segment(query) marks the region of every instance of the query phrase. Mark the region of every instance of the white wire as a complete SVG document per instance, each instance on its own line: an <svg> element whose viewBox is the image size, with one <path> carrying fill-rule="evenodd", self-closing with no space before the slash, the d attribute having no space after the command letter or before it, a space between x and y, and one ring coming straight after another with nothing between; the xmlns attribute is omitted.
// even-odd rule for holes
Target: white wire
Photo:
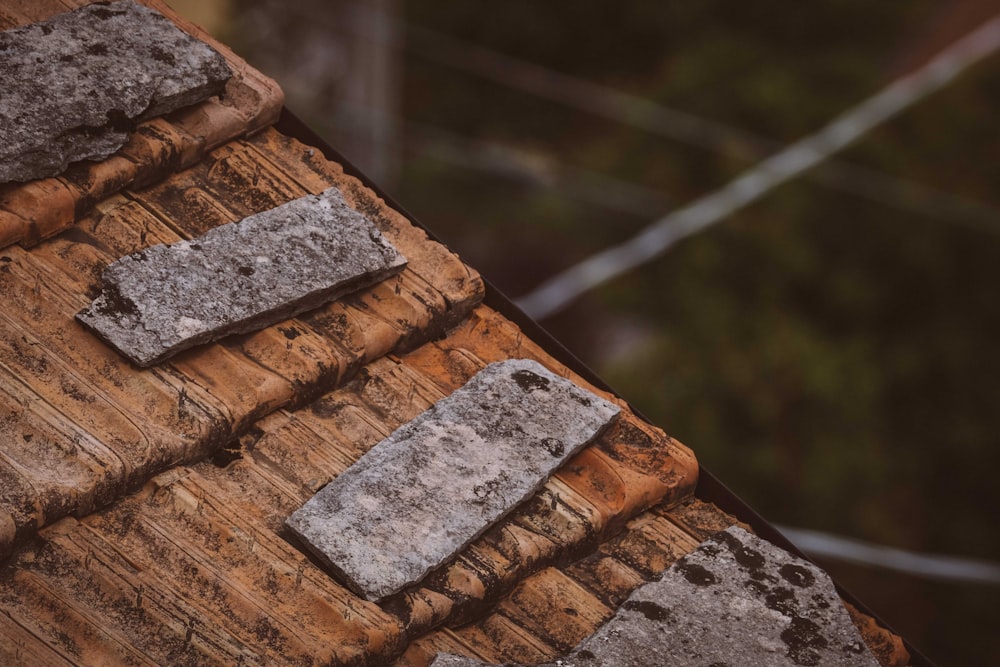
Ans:
<svg viewBox="0 0 1000 667"><path fill-rule="evenodd" d="M807 555L870 566L874 566L918 576L941 580L994 585L1000 585L1000 564L983 560L945 555L916 553L807 529L774 526Z"/></svg>
<svg viewBox="0 0 1000 667"><path fill-rule="evenodd" d="M872 129L953 80L964 70L1000 47L1000 16L986 23L945 50L923 67L897 80L873 96L839 116L823 128L764 160L723 187L656 221L629 240L600 252L561 272L515 302L532 318L542 319L560 311L584 293L662 254L676 242L715 223L825 160Z"/></svg>
<svg viewBox="0 0 1000 667"><path fill-rule="evenodd" d="M721 189L656 222L628 242L609 249L556 276L517 302L531 315L539 319L556 312L584 292L661 254L676 242L761 197L775 187L820 163L882 122L950 82L966 68L1000 47L1000 19L995 19L946 50L925 67L901 79L815 133L767 159ZM759 147L764 139L715 122L671 110L645 100L464 43L412 25L406 25L409 35L421 37L422 55L443 47L436 60L487 75L509 86L680 141L717 150L731 140ZM781 532L806 553L815 556L873 566L936 579L1000 585L1000 563L944 555L920 554L811 530L778 526ZM841 163L820 179L843 189L889 203L915 193L956 213L956 206L970 208L973 222L995 223L992 209L875 171ZM546 175L514 163L508 155L482 164L501 171L512 168L545 181ZM451 161L469 158L455 153L438 129L412 126L438 135L436 148L442 157ZM451 58L456 49L464 56L460 59ZM898 192L901 196L885 197L886 192ZM311 21L317 17L301 13ZM622 183L618 187L639 187Z"/></svg>
<svg viewBox="0 0 1000 667"><path fill-rule="evenodd" d="M406 24L404 48L414 55L491 80L498 84L653 134L728 156L738 155L749 162L779 149L782 145L774 140L712 120L666 107L651 100L547 68L413 24ZM962 224L996 234L1000 213L992 206L926 185L847 162L829 159L821 167L803 176L827 187L903 209L946 218L950 222ZM742 146L741 150L734 151L733 146Z"/></svg>
<svg viewBox="0 0 1000 667"><path fill-rule="evenodd" d="M274 7L312 21L319 21L335 29L347 29L447 67L462 70L493 81L498 84L676 141L731 156L735 145L743 146L743 152L760 156L781 147L777 142L728 125L663 106L650 100L560 72L461 40L455 37L406 22L401 23L402 30L387 35L374 29L370 8L357 3L345 22L334 22L325 14L314 14L287 3L272 3ZM992 206L930 186L843 161L827 160L821 167L804 176L822 185L890 206L1000 235L1000 213ZM639 213L635 205L626 205L628 211ZM591 193L587 199L599 198L599 194Z"/></svg>

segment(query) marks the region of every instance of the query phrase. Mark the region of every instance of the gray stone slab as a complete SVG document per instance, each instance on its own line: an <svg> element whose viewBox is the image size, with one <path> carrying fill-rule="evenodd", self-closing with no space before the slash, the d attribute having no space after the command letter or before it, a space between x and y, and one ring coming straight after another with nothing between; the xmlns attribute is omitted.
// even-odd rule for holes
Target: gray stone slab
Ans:
<svg viewBox="0 0 1000 667"><path fill-rule="evenodd" d="M391 434L314 496L288 519L287 524L353 591L370 600L379 600L421 580L427 573L443 564L540 487L554 470L607 427L620 408L529 360L510 360L489 365L452 394Z"/></svg>
<svg viewBox="0 0 1000 667"><path fill-rule="evenodd" d="M439 653L431 663L429 667L482 667L490 664L471 658L445 653ZM507 663L513 665L517 665L514 663Z"/></svg>
<svg viewBox="0 0 1000 667"><path fill-rule="evenodd" d="M106 268L102 276L102 293L76 317L112 346L141 367L155 364L182 350L232 334L253 331L304 312L401 271L407 260L385 239L369 219L348 206L336 187L317 195L307 196L236 222L217 227L197 239L158 245L122 258Z"/></svg>
<svg viewBox="0 0 1000 667"><path fill-rule="evenodd" d="M877 667L878 663L855 628L829 577L822 570L739 528L733 526L705 542L666 571L661 579L638 588L610 621L576 647L566 658L546 665L566 667L646 667L650 665L704 666L711 665L823 666L836 667L860 666ZM441 654L431 667L476 667L485 663Z"/></svg>
<svg viewBox="0 0 1000 667"><path fill-rule="evenodd" d="M23 181L59 174L73 161L105 158L123 146L134 123L221 94L232 73L222 56L209 46L180 30L168 19L150 8L127 1L92 4L35 24L0 33L0 182Z"/></svg>

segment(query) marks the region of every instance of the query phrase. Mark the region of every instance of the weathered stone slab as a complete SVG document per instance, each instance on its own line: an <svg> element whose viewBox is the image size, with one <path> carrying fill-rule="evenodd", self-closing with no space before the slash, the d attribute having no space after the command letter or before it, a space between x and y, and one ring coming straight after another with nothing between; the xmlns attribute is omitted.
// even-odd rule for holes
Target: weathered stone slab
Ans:
<svg viewBox="0 0 1000 667"><path fill-rule="evenodd" d="M76 317L130 360L141 366L150 366L182 350L231 334L253 331L298 314L400 272L406 261L367 218L347 205L338 189L332 187L319 195L306 196L273 209L213 229L197 239L157 245L115 261L103 273L101 295Z"/></svg>
<svg viewBox="0 0 1000 667"><path fill-rule="evenodd" d="M878 663L855 628L829 577L822 570L735 526L715 535L668 569L660 580L637 588L612 619L560 661L546 664L568 667L675 665L681 666L734 665L876 667ZM431 667L469 667L483 665L480 661L440 654Z"/></svg>
<svg viewBox="0 0 1000 667"><path fill-rule="evenodd" d="M231 72L223 57L211 47L185 33L158 12L128 0L92 4L39 23L0 33L0 182L25 181L61 173L72 161L107 158L124 144L134 123L178 109L222 93Z"/></svg>
<svg viewBox="0 0 1000 667"><path fill-rule="evenodd" d="M554 374L536 362L522 359L490 364L467 383L382 441L295 512L286 523L321 560L325 561L348 587L369 600L380 600L422 579L428 572L440 566L544 484L550 474L608 426L620 408Z"/></svg>

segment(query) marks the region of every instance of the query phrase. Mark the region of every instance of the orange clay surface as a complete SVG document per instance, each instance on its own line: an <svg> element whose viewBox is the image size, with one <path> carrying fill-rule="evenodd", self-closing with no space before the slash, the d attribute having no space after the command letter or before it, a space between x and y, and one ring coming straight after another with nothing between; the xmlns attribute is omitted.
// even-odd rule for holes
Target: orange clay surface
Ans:
<svg viewBox="0 0 1000 667"><path fill-rule="evenodd" d="M19 184L0 185L0 248L15 243L30 246L69 227L101 200L128 187L137 188L160 180L169 174L197 163L211 150L234 138L252 134L276 122L283 104L283 93L275 82L249 66L245 61L197 27L183 20L161 0L138 0L170 18L182 29L212 46L225 57L233 73L223 98L210 100L140 124L126 144L116 154L101 162L84 161L71 166L63 175ZM87 4L87 0L13 0L0 5L0 31L38 21Z"/></svg>
<svg viewBox="0 0 1000 667"><path fill-rule="evenodd" d="M383 437L459 386L487 363L509 358L535 358L554 372L596 391L538 347L505 317L482 305L484 286L474 271L317 151L265 127L277 117L282 102L279 88L198 30L180 21L181 26L216 46L238 73L225 97L143 124L120 153L101 163L79 165L60 177L0 189L0 314L0 664L373 664L426 665L439 649L491 660L541 661L565 652L604 621L630 592L735 519L694 497L698 469L693 452L635 416L621 399L597 391L622 407L622 417L599 440L576 455L531 498L423 582L376 605L352 595L307 557L282 526L287 516ZM153 244L198 236L207 229L335 185L410 259L404 273L336 303L257 332L197 348L153 369L136 369L77 324L72 316L92 299L105 264ZM78 0L1 0L0 28L18 26L82 4ZM849 606L856 623L884 666L908 662L900 640ZM178 21L161 1L146 2Z"/></svg>

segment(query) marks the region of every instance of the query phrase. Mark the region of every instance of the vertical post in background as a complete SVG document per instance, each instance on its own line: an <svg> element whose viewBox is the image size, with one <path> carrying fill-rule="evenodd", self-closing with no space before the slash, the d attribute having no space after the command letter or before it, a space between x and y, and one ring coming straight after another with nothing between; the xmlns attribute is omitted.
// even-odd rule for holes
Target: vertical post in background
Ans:
<svg viewBox="0 0 1000 667"><path fill-rule="evenodd" d="M345 37L349 45L348 63L342 83L342 108L337 112L338 122L345 130L340 135L340 150L376 182L391 187L398 172L398 113L400 73L399 52L395 45L399 37L399 0L367 0L359 4L345 3L341 10L345 16L345 23L354 27Z"/></svg>

